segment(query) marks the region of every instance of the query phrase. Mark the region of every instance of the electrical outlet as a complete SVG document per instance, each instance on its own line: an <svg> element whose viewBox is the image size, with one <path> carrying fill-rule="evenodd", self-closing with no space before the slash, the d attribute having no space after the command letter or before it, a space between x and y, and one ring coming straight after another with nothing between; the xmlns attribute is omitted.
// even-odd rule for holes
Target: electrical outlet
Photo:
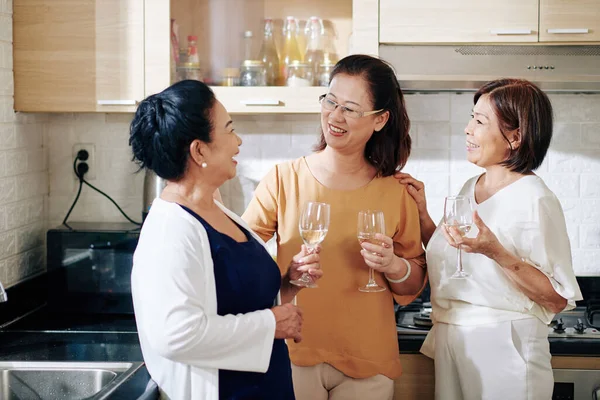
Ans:
<svg viewBox="0 0 600 400"><path fill-rule="evenodd" d="M84 161L78 160L76 165L82 162L87 163L89 168L87 173L84 175L84 179L88 181L96 179L95 149L95 145L87 143L78 143L73 145L72 152L72 157L71 161L74 161L77 155L80 150L86 150L88 153L88 159ZM73 176L78 179L74 171Z"/></svg>

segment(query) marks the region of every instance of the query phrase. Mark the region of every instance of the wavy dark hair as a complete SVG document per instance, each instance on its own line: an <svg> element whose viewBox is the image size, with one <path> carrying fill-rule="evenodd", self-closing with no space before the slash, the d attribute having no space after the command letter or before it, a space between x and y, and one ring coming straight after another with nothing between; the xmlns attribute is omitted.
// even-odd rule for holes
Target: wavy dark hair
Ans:
<svg viewBox="0 0 600 400"><path fill-rule="evenodd" d="M547 95L536 85L526 80L509 78L491 81L483 85L474 96L474 105L483 94L489 96L490 102L499 122L500 131L507 142L511 150L507 159L503 161L502 165L515 172L524 173L530 173L541 165L547 153L553 134L553 111L551 103ZM520 129L521 145L514 150L505 133Z"/></svg>
<svg viewBox="0 0 600 400"><path fill-rule="evenodd" d="M411 151L411 139L409 135L410 121L407 113L403 94L393 69L390 64L381 59L366 55L357 54L348 56L340 60L334 67L330 76L330 82L338 74L361 77L368 85L371 101L375 110L382 109L389 112L389 118L382 130L372 135L365 147L364 156L368 163L376 168L378 176L390 176L405 166ZM318 151L324 150L327 146L324 135L321 129L319 141L314 149Z"/></svg>
<svg viewBox="0 0 600 400"><path fill-rule="evenodd" d="M153 171L162 178L175 181L181 178L185 172L189 155L189 147L192 142L197 139L210 144L213 127L211 113L216 100L213 91L205 84L195 80L185 80L176 83L159 93L149 96L140 103L130 125L130 136L129 141L133 154L133 160L139 165L140 169L147 168Z"/></svg>

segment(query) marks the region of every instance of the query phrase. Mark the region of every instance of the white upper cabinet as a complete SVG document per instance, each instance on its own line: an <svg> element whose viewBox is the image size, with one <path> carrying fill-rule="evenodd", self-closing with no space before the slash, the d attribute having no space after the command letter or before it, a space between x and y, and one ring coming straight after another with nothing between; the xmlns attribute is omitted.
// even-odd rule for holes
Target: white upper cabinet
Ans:
<svg viewBox="0 0 600 400"><path fill-rule="evenodd" d="M429 0L414 1L410 0L380 0L380 43L458 43L471 42L475 43L500 42L536 42L538 38L538 0L469 0L465 1Z"/></svg>
<svg viewBox="0 0 600 400"><path fill-rule="evenodd" d="M600 42L600 1L596 0L540 0L540 32L539 36L540 42Z"/></svg>

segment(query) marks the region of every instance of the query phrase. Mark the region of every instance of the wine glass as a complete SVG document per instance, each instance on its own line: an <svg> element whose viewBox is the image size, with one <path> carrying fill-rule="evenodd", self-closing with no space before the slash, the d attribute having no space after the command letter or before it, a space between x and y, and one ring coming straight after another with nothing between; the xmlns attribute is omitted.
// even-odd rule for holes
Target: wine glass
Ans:
<svg viewBox="0 0 600 400"><path fill-rule="evenodd" d="M322 242L327 234L330 220L330 205L325 203L315 202L307 202L304 207L299 220L299 228L301 237L308 250L309 254L313 252L316 246ZM313 281L308 273L305 271L299 279L290 281L290 283L300 287L315 288L319 286Z"/></svg>
<svg viewBox="0 0 600 400"><path fill-rule="evenodd" d="M461 236L465 236L470 230L473 223L473 211L470 200L467 196L450 196L445 198L444 213L444 223L446 227L451 228L451 227L455 228L460 232ZM463 270L462 261L462 251L459 243L457 250L457 268L455 272L450 278L453 279L463 279L469 277L469 273Z"/></svg>
<svg viewBox="0 0 600 400"><path fill-rule="evenodd" d="M381 240L377 240L374 235L378 233L385 234L385 226L384 215L382 211L365 210L358 213L358 218L357 235L359 243L368 242L377 245L382 245ZM364 292L381 292L386 290L386 288L380 286L375 282L373 269L369 267L369 280L366 285L358 288L359 291Z"/></svg>

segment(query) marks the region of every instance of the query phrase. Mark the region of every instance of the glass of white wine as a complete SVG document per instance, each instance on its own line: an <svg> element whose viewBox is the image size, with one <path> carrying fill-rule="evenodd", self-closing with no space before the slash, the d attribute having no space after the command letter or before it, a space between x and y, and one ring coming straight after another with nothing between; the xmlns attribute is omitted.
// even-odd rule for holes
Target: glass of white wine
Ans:
<svg viewBox="0 0 600 400"><path fill-rule="evenodd" d="M304 207L299 220L299 229L301 237L309 252L312 253L316 247L324 240L327 233L330 221L330 205L326 203L316 202L307 202ZM319 286L312 280L306 271L299 279L290 281L290 283L300 287L315 288Z"/></svg>
<svg viewBox="0 0 600 400"><path fill-rule="evenodd" d="M467 196L450 196L445 198L444 211L444 224L449 228L454 228L458 230L462 236L465 236L470 230L473 223L473 211L470 199ZM450 278L453 279L463 279L470 276L469 272L464 271L462 263L462 253L460 245L458 245L457 252L457 268L455 272Z"/></svg>
<svg viewBox="0 0 600 400"><path fill-rule="evenodd" d="M382 245L381 240L377 240L374 236L378 233L385 235L385 226L384 215L382 211L365 210L358 213L358 218L357 235L359 243L368 242L377 245ZM369 280L366 285L358 288L359 291L364 292L381 292L387 289L377 284L374 278L374 272L372 268L369 268Z"/></svg>

